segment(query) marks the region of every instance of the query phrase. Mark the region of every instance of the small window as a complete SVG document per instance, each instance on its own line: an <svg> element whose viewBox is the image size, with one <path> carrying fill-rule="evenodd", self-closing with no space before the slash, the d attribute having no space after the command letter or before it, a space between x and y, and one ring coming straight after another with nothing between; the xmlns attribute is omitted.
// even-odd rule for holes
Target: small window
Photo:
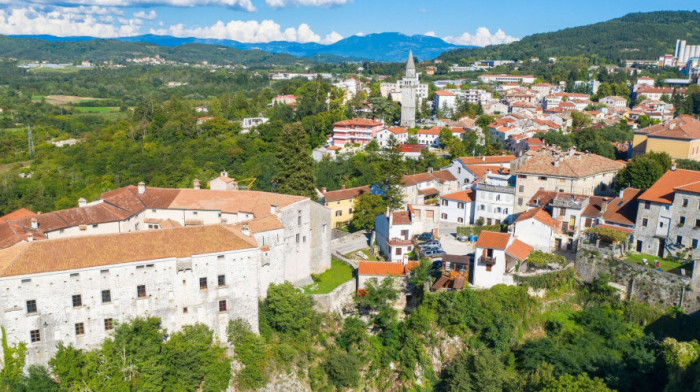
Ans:
<svg viewBox="0 0 700 392"><path fill-rule="evenodd" d="M645 206L643 207L647 210L651 209L650 208L650 203L649 201L645 201Z"/></svg>
<svg viewBox="0 0 700 392"><path fill-rule="evenodd" d="M183 307L182 312L183 310L183 314L187 314L188 313L188 309L187 307Z"/></svg>
<svg viewBox="0 0 700 392"><path fill-rule="evenodd" d="M40 332L39 330L31 330L30 333L30 340L32 343L41 341L41 337Z"/></svg>
<svg viewBox="0 0 700 392"><path fill-rule="evenodd" d="M225 275L218 275L217 279L217 283L219 287L227 285L226 284L226 282Z"/></svg>
<svg viewBox="0 0 700 392"><path fill-rule="evenodd" d="M524 185L520 185L519 188L519 192L524 192Z"/></svg>
<svg viewBox="0 0 700 392"><path fill-rule="evenodd" d="M353 213L353 209L351 208L349 208L348 213L351 214Z"/></svg>
<svg viewBox="0 0 700 392"><path fill-rule="evenodd" d="M82 306L82 300L81 295L73 295L72 298L72 303L73 307L78 307Z"/></svg>
<svg viewBox="0 0 700 392"><path fill-rule="evenodd" d="M343 211L339 210L335 212L335 216L338 217L342 216L342 212Z"/></svg>
<svg viewBox="0 0 700 392"><path fill-rule="evenodd" d="M101 270L100 273L103 274L109 273L109 269L103 269L105 270Z"/></svg>
<svg viewBox="0 0 700 392"><path fill-rule="evenodd" d="M74 278L79 277L79 273L71 273L70 276L72 278Z"/></svg>
<svg viewBox="0 0 700 392"><path fill-rule="evenodd" d="M540 176L539 179L539 180L544 181L548 180L546 179L548 178L544 176Z"/></svg>
<svg viewBox="0 0 700 392"><path fill-rule="evenodd" d="M664 227L664 223L663 222L659 222L659 227L662 228Z"/></svg>
<svg viewBox="0 0 700 392"><path fill-rule="evenodd" d="M441 200L441 205L444 206L448 206L448 202L449 204L448 200L444 199Z"/></svg>
<svg viewBox="0 0 700 392"><path fill-rule="evenodd" d="M648 219L647 218L643 218L642 222L642 226L645 227L647 227L648 223Z"/></svg>
<svg viewBox="0 0 700 392"><path fill-rule="evenodd" d="M518 198L518 205L521 206L523 205L523 198Z"/></svg>
<svg viewBox="0 0 700 392"><path fill-rule="evenodd" d="M193 211L192 214L194 215L198 215L198 212L197 211Z"/></svg>
<svg viewBox="0 0 700 392"><path fill-rule="evenodd" d="M446 213L442 213L441 216L442 219L447 219L447 215Z"/></svg>
<svg viewBox="0 0 700 392"><path fill-rule="evenodd" d="M692 242L692 247L693 249L697 249L698 245L698 239L693 239Z"/></svg>
<svg viewBox="0 0 700 392"><path fill-rule="evenodd" d="M82 323L75 323L75 334L78 335L84 335L85 331L84 327L84 323L80 322Z"/></svg>
<svg viewBox="0 0 700 392"><path fill-rule="evenodd" d="M207 279L206 277L203 277L199 279L199 287L202 291L203 290L208 288Z"/></svg>
<svg viewBox="0 0 700 392"><path fill-rule="evenodd" d="M138 285L137 288L137 296L138 298L142 298L146 297L146 286L144 285Z"/></svg>
<svg viewBox="0 0 700 392"><path fill-rule="evenodd" d="M94 224L93 223L92 228L98 228L99 225L98 224Z"/></svg>
<svg viewBox="0 0 700 392"><path fill-rule="evenodd" d="M396 248L395 253L398 256L402 255L402 248Z"/></svg>
<svg viewBox="0 0 700 392"><path fill-rule="evenodd" d="M303 236L303 242L306 243L306 236Z"/></svg>
<svg viewBox="0 0 700 392"><path fill-rule="evenodd" d="M695 227L700 227L700 219L696 219Z"/></svg>
<svg viewBox="0 0 700 392"><path fill-rule="evenodd" d="M681 225L681 226L685 224L685 222L686 218L683 216L681 216L679 220L679 225Z"/></svg>
<svg viewBox="0 0 700 392"><path fill-rule="evenodd" d="M224 259L224 255L219 255L218 254L217 259L221 260Z"/></svg>
<svg viewBox="0 0 700 392"><path fill-rule="evenodd" d="M464 219L460 217L456 220L458 220L458 223L464 223Z"/></svg>
<svg viewBox="0 0 700 392"><path fill-rule="evenodd" d="M102 299L102 303L110 303L111 301L111 291L109 290L102 290L101 295Z"/></svg>
<svg viewBox="0 0 700 392"><path fill-rule="evenodd" d="M222 312L226 311L227 309L227 301L225 300L220 300L218 303L219 311Z"/></svg>
<svg viewBox="0 0 700 392"><path fill-rule="evenodd" d="M464 209L465 207L465 203L460 203L462 202L458 203L458 208L460 209Z"/></svg>
<svg viewBox="0 0 700 392"><path fill-rule="evenodd" d="M688 199L686 198L684 198L682 203L682 207L687 207L688 205Z"/></svg>
<svg viewBox="0 0 700 392"><path fill-rule="evenodd" d="M106 318L108 319L104 319L104 325L105 331L113 330L114 329L113 320L112 318Z"/></svg>
<svg viewBox="0 0 700 392"><path fill-rule="evenodd" d="M298 243L300 242L300 234L296 234L295 239L297 244Z"/></svg>
<svg viewBox="0 0 700 392"><path fill-rule="evenodd" d="M27 301L26 302L26 306L27 312L28 314L32 314L37 312L37 309L36 300L29 300Z"/></svg>
<svg viewBox="0 0 700 392"><path fill-rule="evenodd" d="M300 214L298 217L298 226L301 226L302 222L302 218Z"/></svg>
<svg viewBox="0 0 700 392"><path fill-rule="evenodd" d="M682 243L683 237L681 236L677 236L676 240L676 244L681 245Z"/></svg>

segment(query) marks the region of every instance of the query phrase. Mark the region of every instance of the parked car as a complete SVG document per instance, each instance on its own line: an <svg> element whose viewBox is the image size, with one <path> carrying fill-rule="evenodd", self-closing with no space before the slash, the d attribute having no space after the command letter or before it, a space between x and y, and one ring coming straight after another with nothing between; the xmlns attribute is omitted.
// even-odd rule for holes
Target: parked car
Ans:
<svg viewBox="0 0 700 392"><path fill-rule="evenodd" d="M429 249L424 251L423 254L423 255L427 257L431 257L445 255L446 253L443 249L439 248L435 249Z"/></svg>
<svg viewBox="0 0 700 392"><path fill-rule="evenodd" d="M428 232L424 232L426 233L423 233L418 236L418 240L423 241L429 241L434 239L433 234Z"/></svg>
<svg viewBox="0 0 700 392"><path fill-rule="evenodd" d="M457 235L457 240L461 242L466 242L468 241L468 237L469 236L461 234L463 235Z"/></svg>
<svg viewBox="0 0 700 392"><path fill-rule="evenodd" d="M441 247L441 245L440 241L435 240L431 240L418 245L422 248L431 247Z"/></svg>

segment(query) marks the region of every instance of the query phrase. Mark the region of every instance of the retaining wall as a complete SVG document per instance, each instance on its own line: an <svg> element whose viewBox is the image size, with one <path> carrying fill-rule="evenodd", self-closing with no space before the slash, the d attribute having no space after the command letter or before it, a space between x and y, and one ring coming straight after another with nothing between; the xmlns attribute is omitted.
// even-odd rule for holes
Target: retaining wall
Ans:
<svg viewBox="0 0 700 392"><path fill-rule="evenodd" d="M337 287L335 290L327 294L316 294L310 295L314 303L314 307L319 311L328 313L333 312L341 314L343 313L343 308L353 303L353 298L356 288L356 279L354 278Z"/></svg>

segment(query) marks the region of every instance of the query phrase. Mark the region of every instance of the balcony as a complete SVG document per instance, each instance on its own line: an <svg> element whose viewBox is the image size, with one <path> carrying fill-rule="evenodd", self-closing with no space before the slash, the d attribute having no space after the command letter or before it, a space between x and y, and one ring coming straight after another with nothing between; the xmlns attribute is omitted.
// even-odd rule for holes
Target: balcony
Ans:
<svg viewBox="0 0 700 392"><path fill-rule="evenodd" d="M480 258L480 262L485 265L490 266L491 266L495 265L496 261L494 257L483 256Z"/></svg>

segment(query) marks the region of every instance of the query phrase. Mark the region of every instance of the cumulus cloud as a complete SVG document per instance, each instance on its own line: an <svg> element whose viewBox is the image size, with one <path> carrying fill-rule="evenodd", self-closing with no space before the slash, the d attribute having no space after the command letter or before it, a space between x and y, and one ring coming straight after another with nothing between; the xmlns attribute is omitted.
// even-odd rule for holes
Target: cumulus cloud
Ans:
<svg viewBox="0 0 700 392"><path fill-rule="evenodd" d="M352 0L265 0L266 4L271 7L276 8L294 7L301 6L328 7L345 5Z"/></svg>
<svg viewBox="0 0 700 392"><path fill-rule="evenodd" d="M11 35L26 35L43 34L59 36L91 36L105 38L125 36L131 36L139 34L141 21L137 19L129 19L117 17L117 24L111 14L121 14L118 11L110 8L94 6L88 7L64 7L33 5L31 6L14 8L0 9L0 34Z"/></svg>
<svg viewBox="0 0 700 392"><path fill-rule="evenodd" d="M436 37L436 33L433 31L429 31L424 34L425 36Z"/></svg>
<svg viewBox="0 0 700 392"><path fill-rule="evenodd" d="M506 34L503 30L499 29L493 34L485 27L479 27L473 35L465 32L464 34L456 37L450 36L444 37L444 41L451 43L462 45L469 45L484 46L511 43L520 39Z"/></svg>
<svg viewBox="0 0 700 392"><path fill-rule="evenodd" d="M323 38L312 30L308 24L302 23L297 28L291 27L284 28L272 20L264 20L259 22L254 20L248 21L232 20L227 23L220 21L210 26L200 27L188 27L183 24L178 24L163 28L149 30L151 34L164 35L170 35L178 37L193 37L235 40L240 42L251 43L277 41L289 41L303 43L311 42L324 43L333 43L343 38L340 34L334 31Z"/></svg>
<svg viewBox="0 0 700 392"><path fill-rule="evenodd" d="M256 9L250 0L62 0L58 3L65 5L83 5L106 6L172 6L176 7L213 6L217 6L252 12L256 11ZM32 0L30 3L48 5L55 4L56 0ZM10 0L0 0L0 4L12 2ZM303 1L310 1L308 0L300 0Z"/></svg>
<svg viewBox="0 0 700 392"><path fill-rule="evenodd" d="M143 10L133 14L134 17L137 18L143 19L152 20L156 19L157 15L156 11L154 10L149 11L151 12L146 12Z"/></svg>

